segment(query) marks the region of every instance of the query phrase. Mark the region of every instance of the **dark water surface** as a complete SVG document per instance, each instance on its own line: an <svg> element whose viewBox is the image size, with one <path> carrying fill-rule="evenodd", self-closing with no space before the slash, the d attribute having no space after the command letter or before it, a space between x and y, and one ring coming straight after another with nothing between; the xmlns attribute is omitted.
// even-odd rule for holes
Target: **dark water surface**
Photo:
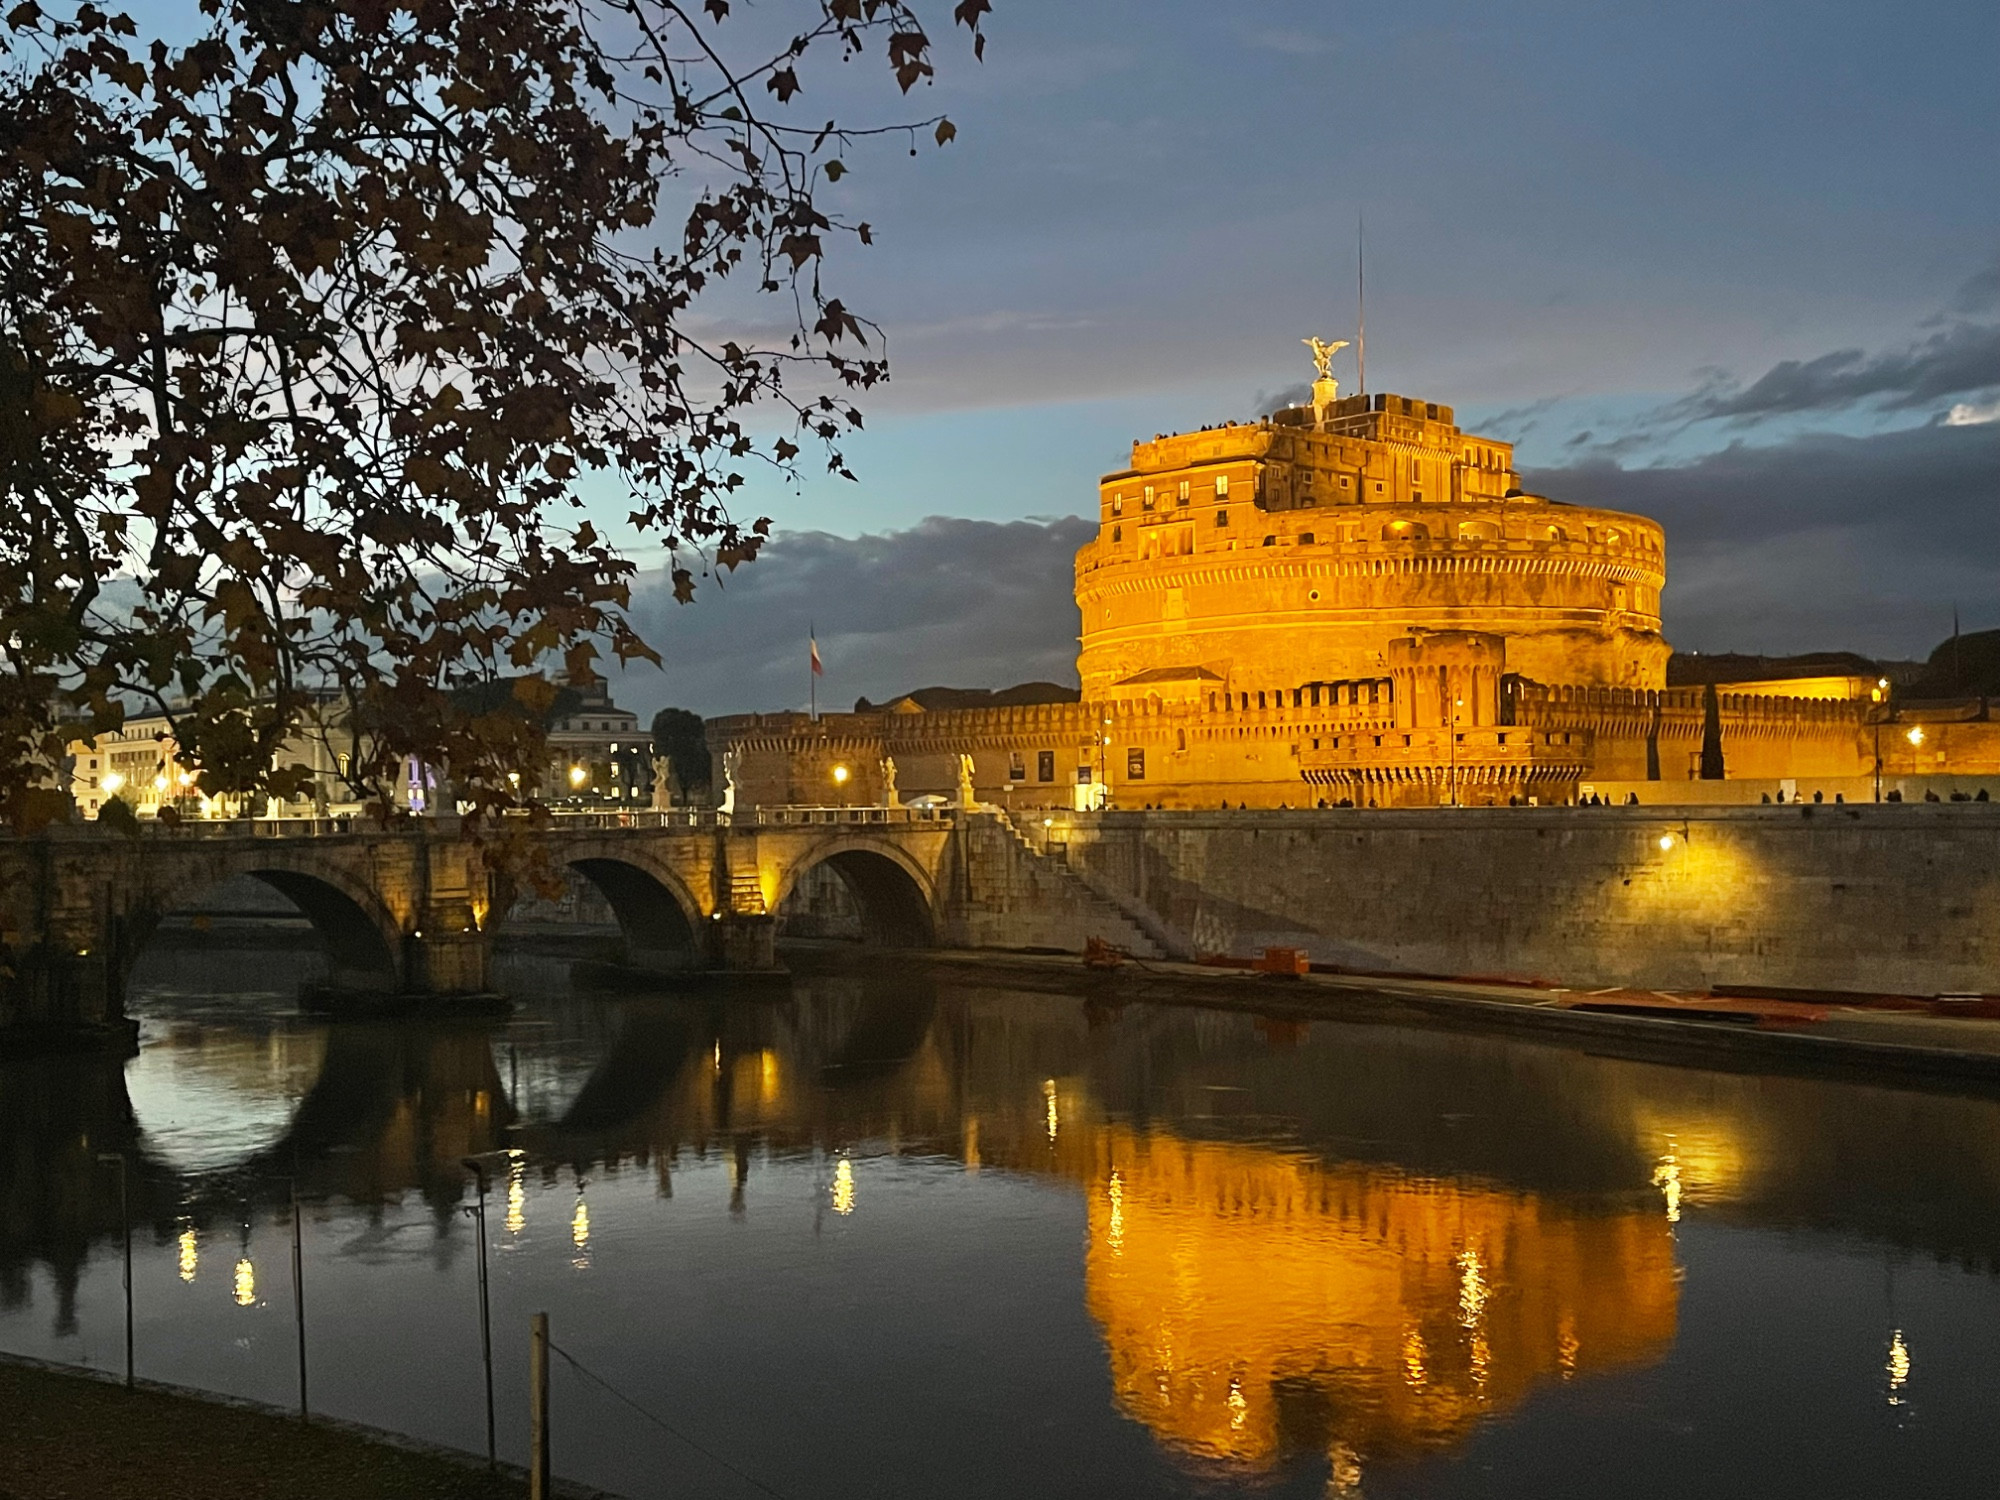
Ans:
<svg viewBox="0 0 2000 1500"><path fill-rule="evenodd" d="M798 978L787 992L615 1001L569 994L558 963L517 962L509 985L529 1000L507 1021L328 1026L293 1013L293 954L167 954L149 970L142 1052L127 1063L52 1058L0 1068L0 1349L111 1369L123 1361L115 1174L95 1154L133 1153L141 1374L280 1403L296 1398L288 1182L300 1181L314 1408L474 1450L485 1441L466 1153L501 1151L489 1219L502 1454L524 1457L528 1316L546 1308L558 1346L706 1454L559 1361L554 1379L557 1470L629 1496L1667 1496L1992 1495L2000 1460L2000 1104L1814 1079L1707 1073L1455 1033L1091 1002L892 963Z"/></svg>

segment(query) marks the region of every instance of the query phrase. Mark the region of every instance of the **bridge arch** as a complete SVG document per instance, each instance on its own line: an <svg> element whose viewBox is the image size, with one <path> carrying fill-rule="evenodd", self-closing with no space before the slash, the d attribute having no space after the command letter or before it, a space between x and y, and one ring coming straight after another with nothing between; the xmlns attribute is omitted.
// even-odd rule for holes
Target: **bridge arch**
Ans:
<svg viewBox="0 0 2000 1500"><path fill-rule="evenodd" d="M772 910L782 916L786 901L810 872L823 867L831 869L844 884L859 910L863 940L871 945L901 948L931 947L936 943L936 897L931 874L899 844L886 841L844 836L815 846L792 862L785 871Z"/></svg>
<svg viewBox="0 0 2000 1500"><path fill-rule="evenodd" d="M632 841L592 841L562 847L555 860L590 884L603 896L618 926L626 951L626 961L635 967L666 970L699 967L703 952L702 907L678 873L634 847Z"/></svg>
<svg viewBox="0 0 2000 1500"><path fill-rule="evenodd" d="M402 990L405 971L403 933L395 916L372 888L335 863L278 861L260 858L205 870L170 892L156 890L153 899L132 914L122 943L121 988L165 919L194 911L203 896L232 880L248 877L283 897L306 919L318 941L326 962L325 990L338 993L390 995Z"/></svg>

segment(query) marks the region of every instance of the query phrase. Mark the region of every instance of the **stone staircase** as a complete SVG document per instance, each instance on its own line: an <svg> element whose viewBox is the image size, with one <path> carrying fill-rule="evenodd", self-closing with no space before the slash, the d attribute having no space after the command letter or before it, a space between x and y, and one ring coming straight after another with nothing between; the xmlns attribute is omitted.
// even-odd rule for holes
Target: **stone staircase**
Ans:
<svg viewBox="0 0 2000 1500"><path fill-rule="evenodd" d="M757 871L753 868L746 870L731 870L730 875L730 892L729 911L738 915L759 916L767 914L761 882Z"/></svg>
<svg viewBox="0 0 2000 1500"><path fill-rule="evenodd" d="M1082 952L1089 938L1099 938L1135 958L1159 960L1167 956L1162 946L1112 902L1094 890L1062 861L1045 855L1000 809L983 809L966 819L974 870L974 911L965 918L968 945L1023 948L1040 947Z"/></svg>

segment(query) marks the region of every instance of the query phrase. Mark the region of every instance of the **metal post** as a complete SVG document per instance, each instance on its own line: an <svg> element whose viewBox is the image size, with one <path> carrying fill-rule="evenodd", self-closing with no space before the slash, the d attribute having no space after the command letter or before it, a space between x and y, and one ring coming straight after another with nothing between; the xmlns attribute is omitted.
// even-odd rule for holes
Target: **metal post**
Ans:
<svg viewBox="0 0 2000 1500"><path fill-rule="evenodd" d="M533 1314L531 1322L531 1354L530 1387L531 1414L529 1479L530 1500L550 1500L551 1474L549 1447L549 1319L545 1311Z"/></svg>
<svg viewBox="0 0 2000 1500"><path fill-rule="evenodd" d="M490 1316L486 1207L488 1181L484 1164L473 1158L464 1158L462 1163L475 1179L477 1187L476 1207L473 1211L479 1239L478 1268L478 1287L485 1389L488 1472L497 1470L495 1411Z"/></svg>
<svg viewBox="0 0 2000 1500"><path fill-rule="evenodd" d="M1448 752L1450 759L1450 805L1456 808L1459 804L1459 799L1456 760L1457 727L1459 719L1458 709L1463 702L1455 697L1449 714L1448 737Z"/></svg>
<svg viewBox="0 0 2000 1500"><path fill-rule="evenodd" d="M292 1228L291 1261L292 1283L294 1297L300 1415L302 1423L309 1422L305 1307L303 1283L302 1217L296 1178L291 1185L291 1212Z"/></svg>
<svg viewBox="0 0 2000 1500"><path fill-rule="evenodd" d="M99 1163L118 1166L120 1215L123 1234L123 1289L125 1309L125 1385L128 1391L135 1388L134 1343L134 1303L132 1261L132 1235L129 1202L127 1159L123 1153L103 1153L98 1156Z"/></svg>

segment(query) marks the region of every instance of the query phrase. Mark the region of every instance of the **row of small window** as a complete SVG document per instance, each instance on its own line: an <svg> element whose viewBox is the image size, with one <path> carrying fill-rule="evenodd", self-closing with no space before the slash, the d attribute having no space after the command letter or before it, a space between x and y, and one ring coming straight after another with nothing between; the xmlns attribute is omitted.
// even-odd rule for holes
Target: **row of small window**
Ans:
<svg viewBox="0 0 2000 1500"><path fill-rule="evenodd" d="M1133 746L1126 751L1126 777L1131 780L1145 779L1145 749ZM1055 752L1051 750L1036 751L1037 782L1052 783L1055 779ZM1027 778L1023 752L1010 752L1009 782L1024 782ZM1093 779L1091 765L1086 761L1075 768L1075 780L1078 785L1089 785Z"/></svg>
<svg viewBox="0 0 2000 1500"><path fill-rule="evenodd" d="M1393 680L1383 679L1355 682L1315 683L1289 690L1292 707L1307 707L1393 703ZM1210 694L1210 711L1250 710L1253 706L1258 709L1285 706L1287 689L1269 691Z"/></svg>
<svg viewBox="0 0 2000 1500"><path fill-rule="evenodd" d="M1181 480L1177 485L1175 500L1176 506L1188 506L1191 501L1191 481ZM1148 485L1143 487L1141 501L1143 510L1150 511L1156 509L1156 486ZM1216 475L1214 482L1214 493L1219 498L1226 498L1229 493L1229 475ZM1122 492L1114 492L1112 510L1114 514L1123 514L1124 496Z"/></svg>
<svg viewBox="0 0 2000 1500"><path fill-rule="evenodd" d="M1229 524L1228 511L1219 509L1215 513L1215 526L1227 529ZM1111 535L1111 541L1116 544L1123 541L1123 524L1114 524ZM1155 528L1151 534L1157 537L1162 529L1181 533L1190 538L1193 534L1190 528ZM1309 532L1301 539L1306 542L1312 542L1312 536ZM1267 537L1265 545L1272 545L1275 539Z"/></svg>

